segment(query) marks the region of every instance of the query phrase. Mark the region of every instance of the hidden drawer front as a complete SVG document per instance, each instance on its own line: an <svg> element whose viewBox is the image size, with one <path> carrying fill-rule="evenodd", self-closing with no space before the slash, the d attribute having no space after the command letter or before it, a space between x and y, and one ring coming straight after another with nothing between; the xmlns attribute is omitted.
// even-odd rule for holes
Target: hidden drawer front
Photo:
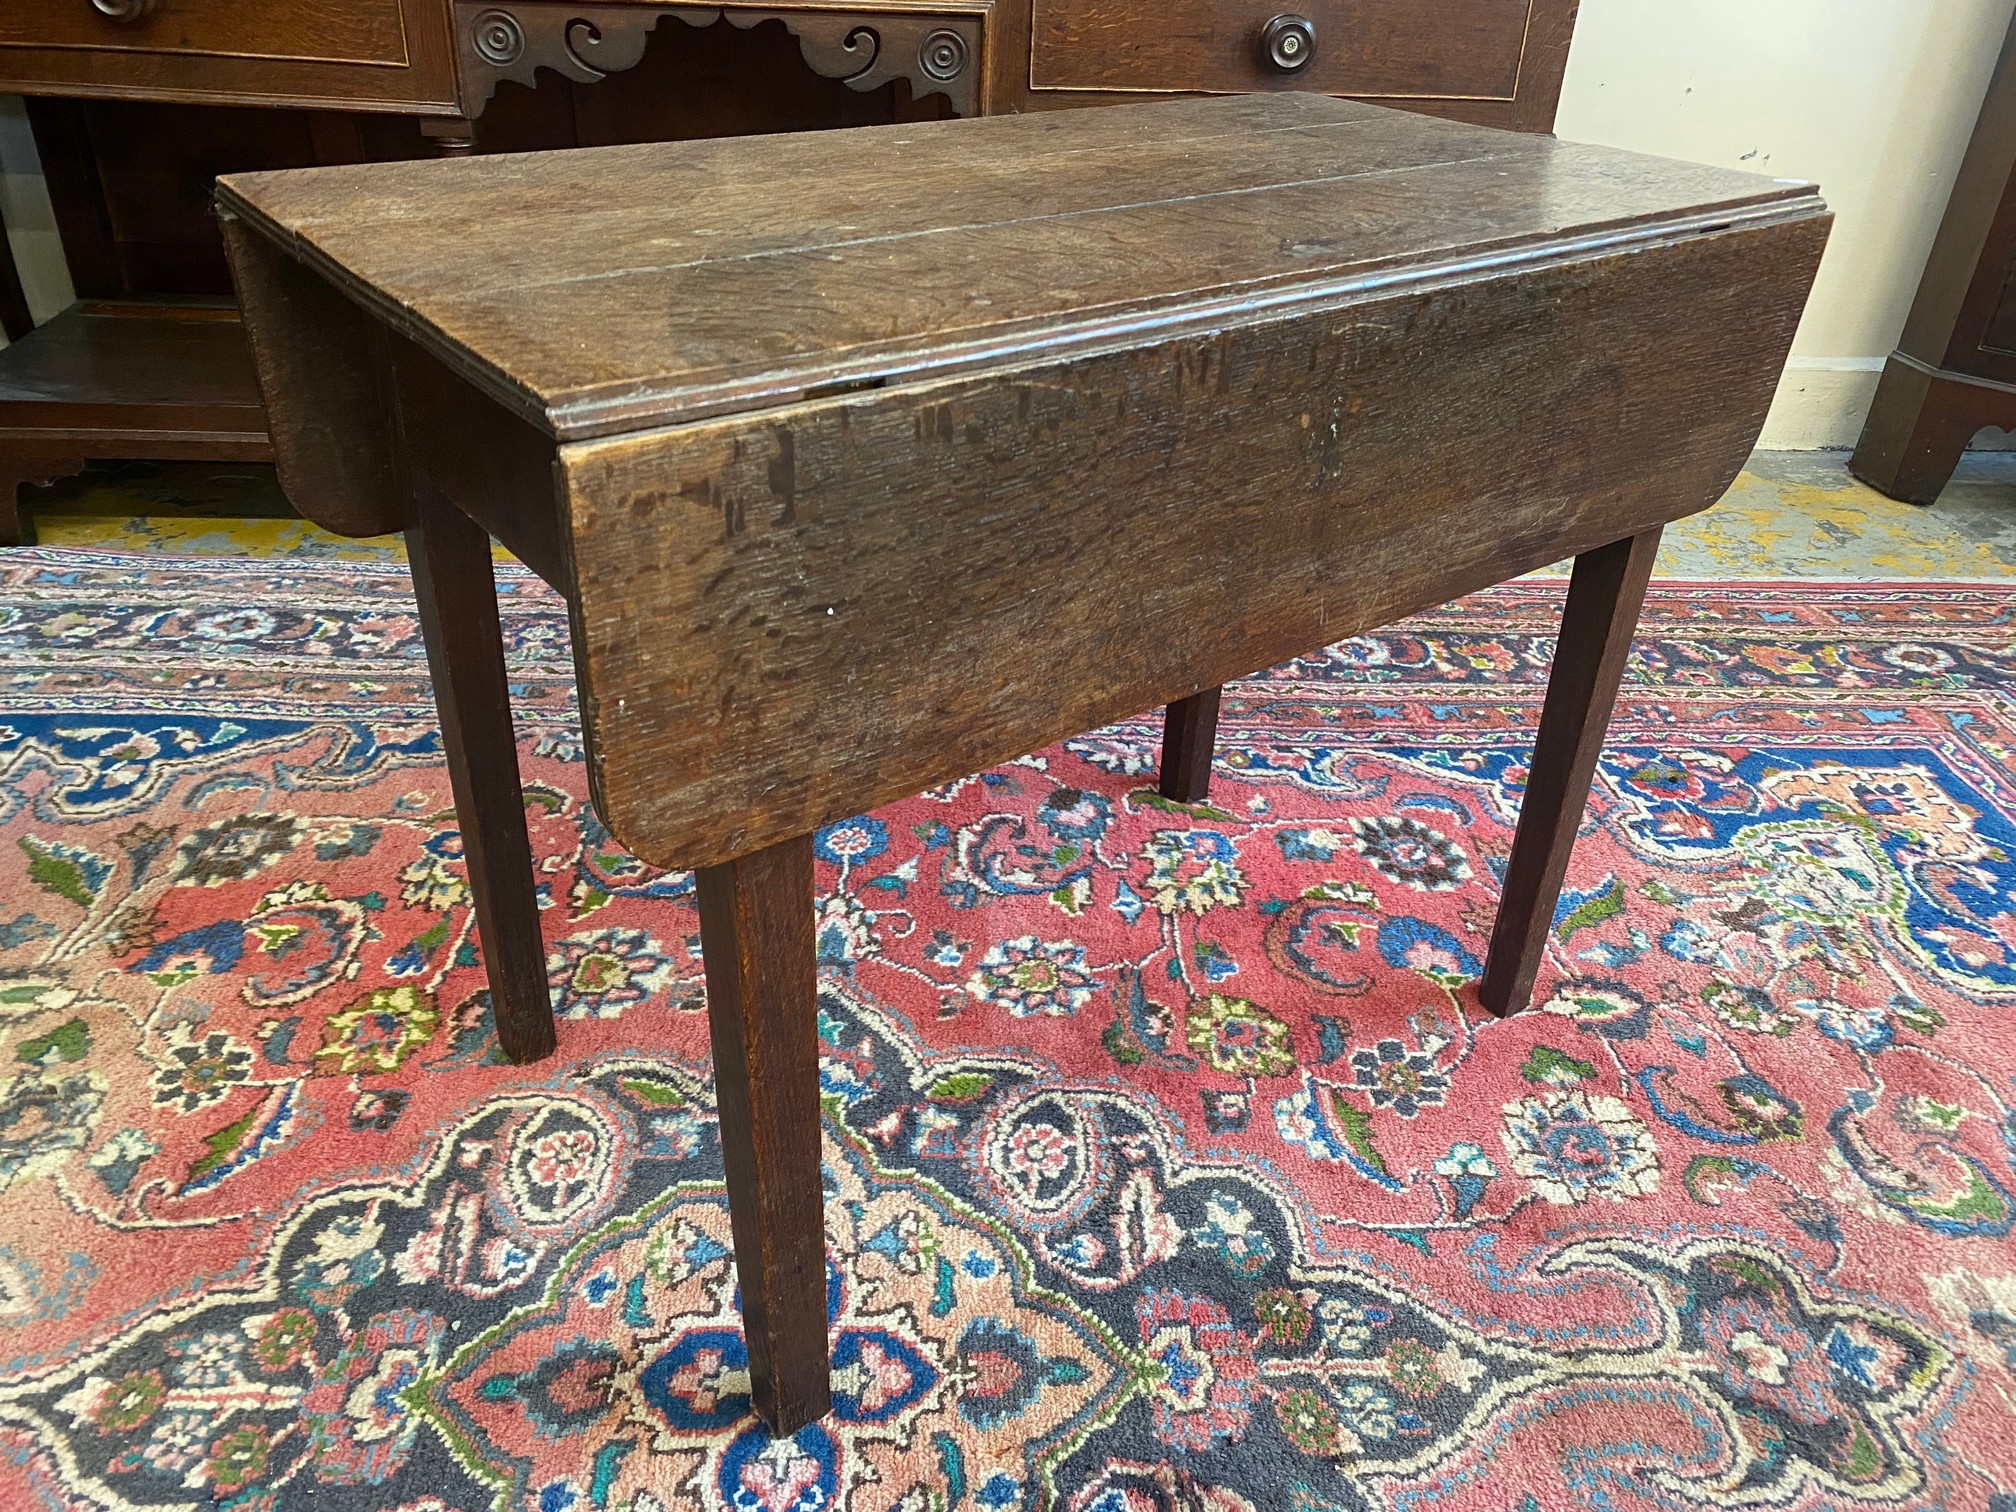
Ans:
<svg viewBox="0 0 2016 1512"><path fill-rule="evenodd" d="M1097 0L1033 0L1031 83L1037 89L1239 92L1283 87L1373 98L1511 100L1516 96L1534 0L1299 0ZM1304 17L1312 25L1314 46L1305 65L1288 72L1267 61L1262 34L1270 19L1284 15Z"/></svg>

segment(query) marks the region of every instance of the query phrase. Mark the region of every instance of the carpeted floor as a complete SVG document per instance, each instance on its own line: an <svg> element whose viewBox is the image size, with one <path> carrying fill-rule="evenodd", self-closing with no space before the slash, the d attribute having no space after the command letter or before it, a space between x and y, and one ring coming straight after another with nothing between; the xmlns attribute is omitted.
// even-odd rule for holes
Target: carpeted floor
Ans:
<svg viewBox="0 0 2016 1512"><path fill-rule="evenodd" d="M610 845L586 806L558 601L512 572L507 616L562 1049L536 1068L497 1065L412 606L397 564L230 561L53 549L0 555L0 1505L655 1512L659 1509L1368 1508L2016 1507L2016 1045L2016 636L2006 587L1925 584L1656 586L1543 975L1540 1011L1497 1024L1473 998L1562 587L1528 579L1231 689L1211 804L1177 808L1152 795L1156 719L1081 738L823 833L818 842L835 1414L776 1445L750 1419L710 1101L696 920L686 877L647 874Z"/></svg>

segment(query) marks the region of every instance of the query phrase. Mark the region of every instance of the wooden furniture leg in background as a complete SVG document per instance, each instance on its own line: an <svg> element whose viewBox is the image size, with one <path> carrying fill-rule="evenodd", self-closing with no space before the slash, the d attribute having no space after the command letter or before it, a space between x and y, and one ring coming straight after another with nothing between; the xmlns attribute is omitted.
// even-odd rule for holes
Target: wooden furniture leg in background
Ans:
<svg viewBox="0 0 2016 1512"><path fill-rule="evenodd" d="M774 1434L787 1435L826 1413L830 1399L821 1152L812 840L803 835L696 874L722 1148L754 1405Z"/></svg>
<svg viewBox="0 0 2016 1512"><path fill-rule="evenodd" d="M1891 498L1922 505L1934 504L1975 434L1984 427L2016 428L2016 237L2016 23L2011 22L1896 349L1887 362L1860 439L1848 464L1851 473Z"/></svg>
<svg viewBox="0 0 2016 1512"><path fill-rule="evenodd" d="M1588 796L1661 535L1657 527L1577 557L1480 992L1485 1008L1502 1017L1528 1006L1549 934L1565 871Z"/></svg>
<svg viewBox="0 0 2016 1512"><path fill-rule="evenodd" d="M35 540L32 523L23 511L21 493L26 485L43 486L83 471L87 461L82 456L30 454L16 451L0 437L0 546L32 545Z"/></svg>
<svg viewBox="0 0 2016 1512"><path fill-rule="evenodd" d="M1936 502L1976 434L1985 427L2016 428L2016 386L1933 369L1895 352L1888 360L1869 415L1848 465L1851 473L1892 499L1928 506Z"/></svg>
<svg viewBox="0 0 2016 1512"><path fill-rule="evenodd" d="M497 1036L509 1060L520 1064L544 1058L556 1047L530 846L526 829L489 535L430 486L423 482L416 487L419 520L406 537L484 960L487 964Z"/></svg>
<svg viewBox="0 0 2016 1512"><path fill-rule="evenodd" d="M1161 755L1159 792L1166 798L1183 803L1203 803L1208 795L1222 687L1215 687L1169 704L1165 712L1165 731Z"/></svg>

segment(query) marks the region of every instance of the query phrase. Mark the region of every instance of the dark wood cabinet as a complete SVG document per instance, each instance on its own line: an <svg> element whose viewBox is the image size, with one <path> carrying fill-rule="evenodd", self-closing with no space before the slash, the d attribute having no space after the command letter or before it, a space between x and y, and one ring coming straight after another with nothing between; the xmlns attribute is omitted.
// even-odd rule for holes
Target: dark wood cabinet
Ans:
<svg viewBox="0 0 2016 1512"><path fill-rule="evenodd" d="M841 4L775 0L690 7L624 0L569 5L529 0L10 0L0 7L0 92L25 94L80 305L0 354L0 541L19 540L18 485L62 475L92 457L263 456L251 370L228 303L232 289L209 199L218 174L255 169L785 131L1124 102L1158 94L1299 90L1349 95L1515 130L1551 129L1577 0L948 0L870 0ZM0 318L20 337L27 322L8 266L0 266ZM1265 44L1286 20L1297 30L1284 51ZM177 370L187 374L188 404L172 404Z"/></svg>
<svg viewBox="0 0 2016 1512"><path fill-rule="evenodd" d="M0 93L64 93L82 97L407 111L429 110L452 115L458 108L448 9L442 0L124 0L10 0L0 11Z"/></svg>
<svg viewBox="0 0 2016 1512"><path fill-rule="evenodd" d="M1969 442L1985 426L2016 430L2016 21L2012 24L1899 345L1887 361L1868 420L1850 462L1851 472L1891 498L1931 505L1945 487Z"/></svg>

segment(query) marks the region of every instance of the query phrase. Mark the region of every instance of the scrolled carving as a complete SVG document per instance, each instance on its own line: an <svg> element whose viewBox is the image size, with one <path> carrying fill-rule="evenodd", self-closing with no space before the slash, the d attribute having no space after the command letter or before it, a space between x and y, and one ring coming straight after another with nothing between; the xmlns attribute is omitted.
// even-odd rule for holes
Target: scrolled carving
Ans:
<svg viewBox="0 0 2016 1512"><path fill-rule="evenodd" d="M607 33L590 17L576 17L567 24L563 36L567 54L583 73L575 76L586 83L635 66L641 59L654 18L642 27L617 26Z"/></svg>
<svg viewBox="0 0 2016 1512"><path fill-rule="evenodd" d="M532 86L541 67L580 83L593 83L640 62L651 30L667 17L700 29L723 19L744 30L775 19L797 37L807 67L857 90L872 90L897 78L907 78L915 95L944 93L961 116L981 112L979 57L984 12L954 9L940 12L778 10L739 6L655 6L644 4L564 4L527 0L506 7L477 0L458 0L455 10L466 116L478 116L499 82L506 79ZM104 4L151 4L154 0L92 0Z"/></svg>
<svg viewBox="0 0 2016 1512"><path fill-rule="evenodd" d="M942 92L951 99L955 112L968 116L980 113L978 70L970 66L979 46L981 19L976 16L895 12L840 14L806 11L770 12L729 8L725 12L732 25L748 28L770 19L778 19L798 37L805 62L817 73L841 80L857 90L872 90L897 78L907 78L916 96Z"/></svg>
<svg viewBox="0 0 2016 1512"><path fill-rule="evenodd" d="M781 16L764 12L729 10L727 16L732 25L746 29L771 19L781 19L798 39L803 60L816 73L851 84L871 73L882 53L882 38L877 28L854 16L811 13Z"/></svg>
<svg viewBox="0 0 2016 1512"><path fill-rule="evenodd" d="M483 109L498 83L506 79L532 86L541 67L580 83L594 83L640 62L649 33L665 15L679 13L646 6L596 4L586 5L519 4L508 7L468 4L456 6L457 37L461 56L465 113L473 117Z"/></svg>

